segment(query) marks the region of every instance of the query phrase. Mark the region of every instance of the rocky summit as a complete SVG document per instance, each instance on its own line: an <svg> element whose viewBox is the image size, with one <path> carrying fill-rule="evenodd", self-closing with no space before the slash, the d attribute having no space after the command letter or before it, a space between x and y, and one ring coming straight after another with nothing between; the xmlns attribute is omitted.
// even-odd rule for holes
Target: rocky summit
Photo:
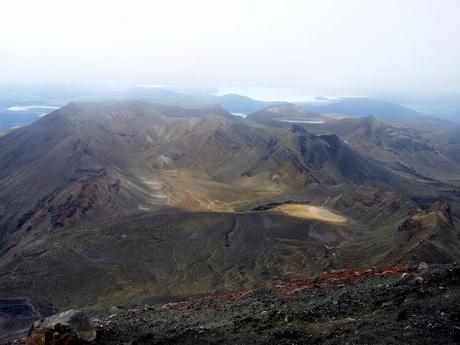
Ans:
<svg viewBox="0 0 460 345"><path fill-rule="evenodd" d="M172 344L370 344L458 344L460 340L460 305L458 301L460 296L460 268L456 266L439 266L421 271L396 268L334 271L323 274L313 279L280 284L270 289L258 289L232 294L158 306L144 306L101 317L95 321L98 327L98 344Z"/></svg>
<svg viewBox="0 0 460 345"><path fill-rule="evenodd" d="M192 298L185 301L162 304L140 305L131 308L115 307L106 312L92 317L91 326L85 323L85 317L73 310L47 319L36 325L28 339L9 343L30 345L47 344L191 344L385 344L458 344L460 340L460 306L458 302L460 295L460 268L455 265L442 265L430 266L422 262L418 267L395 267L341 270L326 272L313 278L281 283L271 287L254 289L227 294Z"/></svg>

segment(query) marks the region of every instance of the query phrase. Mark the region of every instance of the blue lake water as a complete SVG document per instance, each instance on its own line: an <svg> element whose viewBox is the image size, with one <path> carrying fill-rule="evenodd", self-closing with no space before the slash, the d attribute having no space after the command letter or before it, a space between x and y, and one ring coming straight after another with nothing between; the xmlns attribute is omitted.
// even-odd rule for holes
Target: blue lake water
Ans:
<svg viewBox="0 0 460 345"><path fill-rule="evenodd" d="M0 130L6 130L13 129L27 125L37 120L41 117L52 111L57 109L58 107L54 106L40 105L15 105L9 106L0 107Z"/></svg>
<svg viewBox="0 0 460 345"><path fill-rule="evenodd" d="M302 123L317 124L321 124L326 122L318 120L299 119L279 119L278 121L282 122L295 123Z"/></svg>

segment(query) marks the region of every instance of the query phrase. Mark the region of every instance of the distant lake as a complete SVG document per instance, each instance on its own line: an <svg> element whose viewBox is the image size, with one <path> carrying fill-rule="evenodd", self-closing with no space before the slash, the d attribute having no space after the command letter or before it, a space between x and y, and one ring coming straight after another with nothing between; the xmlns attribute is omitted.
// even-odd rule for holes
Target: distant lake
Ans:
<svg viewBox="0 0 460 345"><path fill-rule="evenodd" d="M247 114L241 113L231 113L232 115L245 118L246 116L247 118Z"/></svg>
<svg viewBox="0 0 460 345"><path fill-rule="evenodd" d="M10 105L6 106L0 107L0 130L5 130L18 128L29 124L44 116L50 112L54 110L59 108L58 106L42 105Z"/></svg>
<svg viewBox="0 0 460 345"><path fill-rule="evenodd" d="M278 121L282 122L295 123L302 123L317 124L321 124L326 122L322 121L316 120L300 119L279 119Z"/></svg>

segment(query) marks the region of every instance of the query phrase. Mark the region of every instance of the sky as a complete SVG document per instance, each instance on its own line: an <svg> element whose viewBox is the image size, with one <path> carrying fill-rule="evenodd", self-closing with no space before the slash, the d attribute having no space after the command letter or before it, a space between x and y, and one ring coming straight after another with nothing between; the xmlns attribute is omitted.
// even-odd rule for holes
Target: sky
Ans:
<svg viewBox="0 0 460 345"><path fill-rule="evenodd" d="M259 93L288 92L298 95L360 95L387 92L422 93L447 93L460 92L460 0L454 0L174 0L39 0L0 0L0 83L72 83L118 85L169 85L179 87L215 88L223 91L252 90Z"/></svg>

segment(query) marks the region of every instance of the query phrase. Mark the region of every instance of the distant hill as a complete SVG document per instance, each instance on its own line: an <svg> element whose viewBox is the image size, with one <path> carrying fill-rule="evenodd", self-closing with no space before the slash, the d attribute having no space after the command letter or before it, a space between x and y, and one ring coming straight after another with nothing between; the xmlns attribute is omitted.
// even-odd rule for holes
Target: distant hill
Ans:
<svg viewBox="0 0 460 345"><path fill-rule="evenodd" d="M417 95L415 94L411 95L399 94L382 94L377 96L378 99L404 105L420 113L430 116L440 118L458 123L460 123L460 93L453 94L447 94L435 95L427 94Z"/></svg>
<svg viewBox="0 0 460 345"><path fill-rule="evenodd" d="M310 106L307 107L308 110L313 110L320 113L336 113L362 117L369 116L374 116L386 119L401 120L407 120L421 115L421 114L404 106L398 104L371 98L363 97L361 98L345 98L333 103L314 107Z"/></svg>
<svg viewBox="0 0 460 345"><path fill-rule="evenodd" d="M233 113L242 113L247 114L255 112L260 110L266 107L274 104L278 104L278 102L270 102L255 100L249 97L243 96L236 94L228 94L221 96L217 96L217 104L221 105L226 110Z"/></svg>
<svg viewBox="0 0 460 345"><path fill-rule="evenodd" d="M366 151L356 143L355 148L333 133L315 134L298 124L256 121L231 115L220 106L189 106L141 101L72 103L0 138L0 295L4 298L27 298L35 306L45 301L58 310L76 307L97 309L213 293L249 289L278 281L314 275L328 269L405 263L458 261L460 253L456 227L460 207L454 194L445 194L449 202L422 211L415 199L433 204L441 199L435 183L395 172L386 161L373 159L372 154L382 152L388 147L409 159L415 155L404 150L405 143L414 143L409 149L417 149L424 142L405 140L401 146L390 137L398 131L391 128L381 130L379 123L348 123L348 132L364 142L376 141L373 151ZM294 105L284 104L268 108L270 116L304 116L308 118L314 115ZM431 151L420 157L433 158Z"/></svg>
<svg viewBox="0 0 460 345"><path fill-rule="evenodd" d="M162 88L152 88L136 87L120 93L117 96L118 99L131 99L144 100L158 102L184 103L189 104L218 104L231 113L238 113L249 114L258 111L271 105L279 103L280 102L271 102L255 100L249 97L236 94L228 94L220 96L204 93L195 92L193 93L184 93Z"/></svg>
<svg viewBox="0 0 460 345"><path fill-rule="evenodd" d="M454 179L460 172L460 157L459 152L460 146L458 138L460 134L460 127L447 121L421 117L398 126L387 123L372 116L358 118L351 118L311 125L307 129L318 134L334 134L340 136L355 150L366 156L378 161L397 172L412 175L419 178Z"/></svg>
<svg viewBox="0 0 460 345"><path fill-rule="evenodd" d="M323 122L327 120L326 118L317 113L312 112L299 105L285 102L286 103L275 104L253 113L248 115L248 119L257 121L261 121L266 123L273 122L277 125L281 122L289 123L316 122Z"/></svg>

